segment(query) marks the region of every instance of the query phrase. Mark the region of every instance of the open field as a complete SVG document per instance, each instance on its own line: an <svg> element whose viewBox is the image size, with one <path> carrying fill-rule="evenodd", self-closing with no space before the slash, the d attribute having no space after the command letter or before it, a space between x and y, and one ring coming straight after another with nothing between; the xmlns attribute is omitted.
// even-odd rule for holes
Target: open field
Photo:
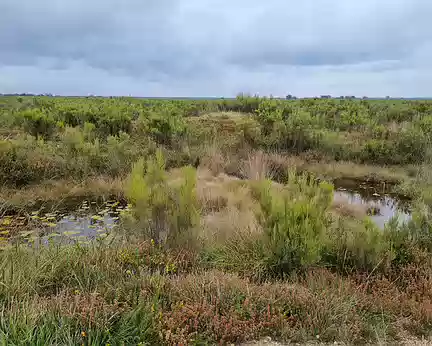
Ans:
<svg viewBox="0 0 432 346"><path fill-rule="evenodd" d="M432 335L432 101L376 100L280 100L239 97L234 100L155 100L116 98L1 97L0 110L0 342L6 345L169 345L254 344L268 337L282 345L291 343L332 344L426 344Z"/></svg>

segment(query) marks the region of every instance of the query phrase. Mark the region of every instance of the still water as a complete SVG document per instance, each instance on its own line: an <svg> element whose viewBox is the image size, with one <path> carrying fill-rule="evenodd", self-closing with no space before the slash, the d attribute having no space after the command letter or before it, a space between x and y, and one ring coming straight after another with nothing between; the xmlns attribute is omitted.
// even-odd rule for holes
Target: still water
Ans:
<svg viewBox="0 0 432 346"><path fill-rule="evenodd" d="M361 185L356 189L349 189L340 187L335 190L334 195L334 199L338 201L346 201L346 203L357 206L360 206L366 210L373 210L374 212L369 214L369 216L373 222L377 224L380 228L384 228L385 223L386 223L396 215L400 223L408 221L411 217L410 207L408 201L402 200L396 196L386 193L379 193L376 188L365 186L367 185Z"/></svg>

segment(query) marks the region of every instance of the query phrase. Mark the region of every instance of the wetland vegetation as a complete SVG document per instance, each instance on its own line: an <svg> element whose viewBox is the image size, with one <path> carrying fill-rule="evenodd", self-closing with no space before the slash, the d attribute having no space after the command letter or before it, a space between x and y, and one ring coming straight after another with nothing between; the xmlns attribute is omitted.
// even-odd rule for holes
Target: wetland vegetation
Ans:
<svg viewBox="0 0 432 346"><path fill-rule="evenodd" d="M242 343L269 336L282 342L406 343L430 337L432 330L432 145L432 101L308 99L284 100L243 96L226 100L158 100L123 98L24 97L0 97L0 342L6 345L169 345Z"/></svg>

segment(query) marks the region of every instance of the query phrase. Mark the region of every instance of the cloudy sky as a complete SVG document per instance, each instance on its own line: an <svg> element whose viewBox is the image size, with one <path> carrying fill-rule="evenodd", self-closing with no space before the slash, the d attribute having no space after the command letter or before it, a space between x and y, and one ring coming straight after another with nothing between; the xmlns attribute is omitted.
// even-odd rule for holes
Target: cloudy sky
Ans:
<svg viewBox="0 0 432 346"><path fill-rule="evenodd" d="M234 96L240 92L280 96L290 93L299 96L312 96L320 94L370 96L432 96L432 0L211 0L0 0L0 92L30 92L39 93L156 96Z"/></svg>

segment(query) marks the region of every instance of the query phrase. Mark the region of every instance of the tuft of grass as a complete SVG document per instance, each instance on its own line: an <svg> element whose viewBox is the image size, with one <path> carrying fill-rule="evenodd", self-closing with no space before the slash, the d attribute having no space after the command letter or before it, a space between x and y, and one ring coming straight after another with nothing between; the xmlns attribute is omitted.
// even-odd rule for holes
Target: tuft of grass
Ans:
<svg viewBox="0 0 432 346"><path fill-rule="evenodd" d="M98 176L79 181L69 180L56 180L46 181L36 185L32 185L18 190L5 187L0 189L0 202L4 205L6 209L17 210L29 210L44 204L54 206L61 207L64 205L68 205L70 201L86 199L107 199L114 196L120 200L124 195L124 181L119 178L112 178L104 176Z"/></svg>
<svg viewBox="0 0 432 346"><path fill-rule="evenodd" d="M270 179L274 178L275 173L274 173L268 156L262 151L258 151L253 154L248 154L247 161L243 162L243 166L240 171L243 176L248 179L253 180L257 180Z"/></svg>

